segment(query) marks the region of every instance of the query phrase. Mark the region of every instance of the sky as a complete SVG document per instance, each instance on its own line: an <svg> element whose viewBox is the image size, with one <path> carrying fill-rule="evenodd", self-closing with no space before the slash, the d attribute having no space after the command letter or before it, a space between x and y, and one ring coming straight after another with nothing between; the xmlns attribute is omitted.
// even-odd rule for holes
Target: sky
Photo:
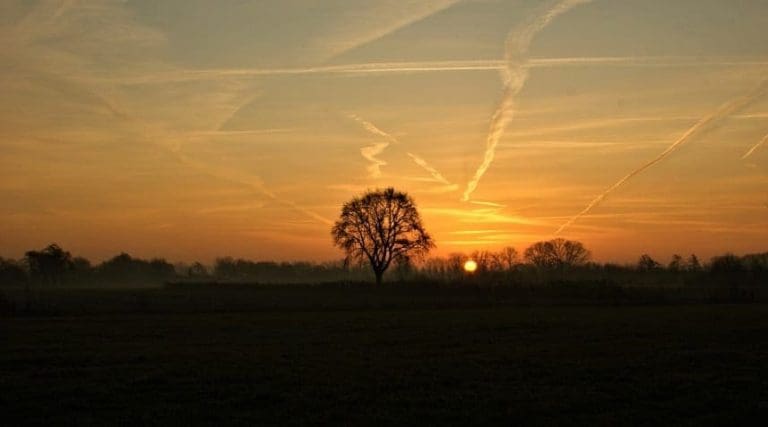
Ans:
<svg viewBox="0 0 768 427"><path fill-rule="evenodd" d="M99 261L124 251L136 256L208 262L219 256L282 260L328 260L342 257L332 245L330 228L344 202L366 190L393 186L413 196L437 245L436 255L512 246L521 251L532 242L558 237L581 240L600 261L630 262L646 252L664 261L674 253L706 257L725 252L746 253L768 250L768 2L761 0L346 0L41 0L0 0L0 256L16 257L54 241L76 254Z"/></svg>

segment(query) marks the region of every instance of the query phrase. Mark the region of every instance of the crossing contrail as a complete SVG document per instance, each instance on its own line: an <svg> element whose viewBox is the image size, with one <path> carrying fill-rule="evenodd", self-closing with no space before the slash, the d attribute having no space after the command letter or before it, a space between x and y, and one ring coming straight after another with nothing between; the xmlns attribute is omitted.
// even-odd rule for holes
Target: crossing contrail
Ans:
<svg viewBox="0 0 768 427"><path fill-rule="evenodd" d="M541 14L534 17L521 27L510 32L507 37L505 44L505 55L506 67L502 71L504 87L502 98L492 117L488 134L486 138L486 147L483 160L472 178L468 183L462 197L463 202L468 200L477 187L481 179L493 162L497 145L507 126L514 116L514 105L515 97L524 86L528 78L529 70L527 55L531 42L536 35L550 24L553 19L579 5L588 3L593 0L561 0L546 10Z"/></svg>
<svg viewBox="0 0 768 427"><path fill-rule="evenodd" d="M681 146L695 138L700 137L711 131L720 121L744 109L768 92L768 80L764 80L758 86L748 93L722 105L712 113L702 118L660 154L651 160L627 174L591 201L585 208L559 227L554 234L558 235L580 218L588 213L608 196L612 192L620 187L631 178L645 171L664 159ZM766 140L764 139L758 146Z"/></svg>

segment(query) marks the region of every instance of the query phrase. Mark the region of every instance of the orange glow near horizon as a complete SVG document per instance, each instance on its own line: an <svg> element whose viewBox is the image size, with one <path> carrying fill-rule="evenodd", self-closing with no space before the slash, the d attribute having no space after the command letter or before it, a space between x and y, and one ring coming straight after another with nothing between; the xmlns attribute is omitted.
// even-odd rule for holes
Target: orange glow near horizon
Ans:
<svg viewBox="0 0 768 427"><path fill-rule="evenodd" d="M745 0L736 8L726 2L675 1L649 7L643 2L561 1L550 10L540 1L368 0L361 2L310 2L312 13L299 0L288 2L229 2L213 8L183 0L90 3L52 0L0 3L0 64L0 106L0 257L15 258L53 242L76 254L98 261L125 251L137 257L209 262L220 256L267 260L331 260L343 257L328 235L343 203L367 190L391 186L412 196L437 247L433 256L515 247L521 254L529 244L557 236L583 242L597 261L630 262L644 252L661 259L694 253L703 259L725 252L741 254L768 250L768 82L768 45L764 41L768 1Z"/></svg>

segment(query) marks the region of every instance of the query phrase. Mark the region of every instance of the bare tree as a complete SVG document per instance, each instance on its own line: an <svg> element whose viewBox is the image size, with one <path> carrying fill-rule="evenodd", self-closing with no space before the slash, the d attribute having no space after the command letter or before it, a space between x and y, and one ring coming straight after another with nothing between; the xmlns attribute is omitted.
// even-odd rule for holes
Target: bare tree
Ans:
<svg viewBox="0 0 768 427"><path fill-rule="evenodd" d="M677 272L681 271L684 262L682 257L678 254L674 254L671 259L670 263L668 265L668 270L669 270L673 272Z"/></svg>
<svg viewBox="0 0 768 427"><path fill-rule="evenodd" d="M349 258L369 262L376 278L377 285L381 284L384 273L393 261L423 256L435 246L431 238L422 225L421 219L413 199L405 193L396 191L392 187L382 190L370 191L344 204L339 219L332 228L334 244L344 250Z"/></svg>
<svg viewBox="0 0 768 427"><path fill-rule="evenodd" d="M465 254L455 252L448 255L447 261L447 271L455 277L459 277L463 271L463 267L468 258Z"/></svg>
<svg viewBox="0 0 768 427"><path fill-rule="evenodd" d="M564 268L572 266L578 266L586 264L590 257L590 252L585 248L581 242L568 240L558 238L548 241L536 242L524 251L524 256L527 261L541 268Z"/></svg>
<svg viewBox="0 0 768 427"><path fill-rule="evenodd" d="M650 271L657 270L661 268L661 264L656 261L651 256L647 254L643 254L639 259L637 265L637 269L641 271Z"/></svg>
<svg viewBox="0 0 768 427"><path fill-rule="evenodd" d="M491 252L484 250L475 251L471 254L470 258L476 262L477 268L477 273L486 273L490 271L496 271L496 268L493 255Z"/></svg>
<svg viewBox="0 0 768 427"><path fill-rule="evenodd" d="M701 264L698 258L695 254L691 254L687 261L686 262L686 269L689 271L694 272L698 272L702 270Z"/></svg>
<svg viewBox="0 0 768 427"><path fill-rule="evenodd" d="M208 271L206 267L201 263L196 261L191 265L187 268L187 275L190 277L196 277L200 278L208 276Z"/></svg>
<svg viewBox="0 0 768 427"><path fill-rule="evenodd" d="M512 271L517 263L518 261L518 253L516 249L512 247L505 247L498 251L494 256L496 262L500 270L505 271Z"/></svg>

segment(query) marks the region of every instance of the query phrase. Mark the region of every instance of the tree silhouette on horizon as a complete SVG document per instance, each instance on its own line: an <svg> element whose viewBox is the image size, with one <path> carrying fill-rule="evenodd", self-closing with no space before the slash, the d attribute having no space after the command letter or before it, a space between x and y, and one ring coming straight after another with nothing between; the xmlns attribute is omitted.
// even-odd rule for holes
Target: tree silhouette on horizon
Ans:
<svg viewBox="0 0 768 427"><path fill-rule="evenodd" d="M72 265L72 257L69 252L64 251L58 244L54 243L39 251L33 250L26 252L25 257L31 275L42 283L53 285L61 284L61 280L64 274Z"/></svg>
<svg viewBox="0 0 768 427"><path fill-rule="evenodd" d="M584 265L588 262L591 256L590 252L585 248L581 242L568 240L561 238L558 238L547 241L536 242L526 249L524 253L524 258L529 262L539 268L554 269L561 269L571 267Z"/></svg>
<svg viewBox="0 0 768 427"><path fill-rule="evenodd" d="M409 195L390 187L383 190L368 191L360 197L356 197L343 205L339 220L334 225L331 232L335 245L344 250L348 258L370 263L378 286L382 283L383 275L392 263L410 258L423 256L436 246L430 235L425 231L415 203Z"/></svg>

